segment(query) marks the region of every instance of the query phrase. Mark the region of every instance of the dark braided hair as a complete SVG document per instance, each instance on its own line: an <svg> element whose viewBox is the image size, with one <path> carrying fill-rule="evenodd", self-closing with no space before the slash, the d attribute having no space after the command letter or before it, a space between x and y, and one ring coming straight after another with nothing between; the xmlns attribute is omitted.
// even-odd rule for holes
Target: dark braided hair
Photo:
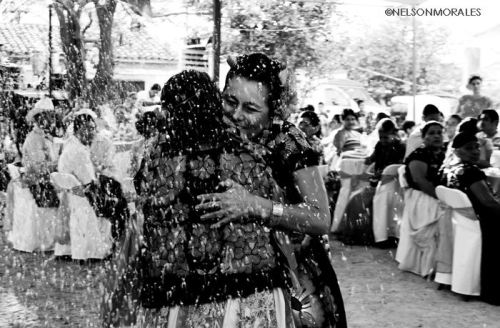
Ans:
<svg viewBox="0 0 500 328"><path fill-rule="evenodd" d="M167 140L170 145L172 151L179 152L190 152L198 150L202 141L209 141L211 145L220 145L224 139L225 131L225 126L222 120L223 113L220 93L217 87L210 79L209 75L203 72L192 70L185 70L180 73L173 76L165 83L161 95L162 109L165 119L160 118L159 123L159 130L166 134Z"/></svg>
<svg viewBox="0 0 500 328"><path fill-rule="evenodd" d="M311 126L316 127L320 126L318 130L314 135L321 139L322 133L320 124L321 122L319 117L314 111L306 110L305 111L301 113L300 118L306 118L310 120Z"/></svg>

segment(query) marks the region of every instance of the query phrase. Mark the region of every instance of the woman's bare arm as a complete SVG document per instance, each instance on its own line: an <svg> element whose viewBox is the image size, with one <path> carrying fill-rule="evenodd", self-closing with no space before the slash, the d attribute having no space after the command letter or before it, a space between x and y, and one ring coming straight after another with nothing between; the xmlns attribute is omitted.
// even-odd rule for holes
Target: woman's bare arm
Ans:
<svg viewBox="0 0 500 328"><path fill-rule="evenodd" d="M409 169L413 180L420 190L425 193L435 198L437 198L435 191L435 187L433 183L426 178L427 174L428 166L425 162L414 160L409 163Z"/></svg>
<svg viewBox="0 0 500 328"><path fill-rule="evenodd" d="M495 213L500 213L500 203L494 196L488 187L485 181L481 180L471 184L470 188L472 192L481 204L483 206L497 212Z"/></svg>
<svg viewBox="0 0 500 328"><path fill-rule="evenodd" d="M330 216L328 200L323 180L317 167L310 167L299 170L294 173L295 184L302 198L302 202L298 204L282 204L283 212L281 216L275 218L272 214L273 201L251 194L234 181L226 192L200 195L199 199L203 201L196 209L211 212L202 216L202 220L209 220L220 219L214 226L219 226L234 221L239 221L245 218L251 218L259 220L272 227L276 227L286 230L296 231L309 234L320 235L327 233L330 221Z"/></svg>

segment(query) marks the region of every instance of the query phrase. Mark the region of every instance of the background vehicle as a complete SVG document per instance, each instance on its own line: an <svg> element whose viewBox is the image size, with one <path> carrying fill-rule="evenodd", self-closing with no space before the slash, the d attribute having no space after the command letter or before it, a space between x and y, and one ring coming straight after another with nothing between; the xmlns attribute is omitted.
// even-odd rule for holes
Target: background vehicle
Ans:
<svg viewBox="0 0 500 328"><path fill-rule="evenodd" d="M365 87L360 83L356 81L347 79L331 79L318 82L306 96L301 103L301 107L304 107L309 104L313 105L316 108L319 102L324 102L324 111L331 117L336 114L341 114L342 110L349 107L355 111L359 111L356 99L363 99L365 104L364 111L367 113L371 112L376 113L382 112L389 113L389 110L385 107L377 103L369 94Z"/></svg>
<svg viewBox="0 0 500 328"><path fill-rule="evenodd" d="M417 124L422 122L422 115L423 109L426 105L431 104L435 105L444 115L445 119L455 113L458 104L458 100L456 97L449 95L438 95L423 94L419 95L416 95L415 104L415 113L413 110L413 96L409 95L401 96L395 96L391 98L391 108L390 112L391 116L397 117L398 122L409 120L415 121Z"/></svg>

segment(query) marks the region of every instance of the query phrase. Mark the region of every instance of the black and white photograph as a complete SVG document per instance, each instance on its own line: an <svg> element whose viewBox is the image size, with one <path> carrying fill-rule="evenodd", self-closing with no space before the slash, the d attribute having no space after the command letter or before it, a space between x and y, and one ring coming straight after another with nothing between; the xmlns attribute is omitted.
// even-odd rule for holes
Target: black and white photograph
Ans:
<svg viewBox="0 0 500 328"><path fill-rule="evenodd" d="M424 328L500 328L500 2L487 0L0 0L0 328Z"/></svg>

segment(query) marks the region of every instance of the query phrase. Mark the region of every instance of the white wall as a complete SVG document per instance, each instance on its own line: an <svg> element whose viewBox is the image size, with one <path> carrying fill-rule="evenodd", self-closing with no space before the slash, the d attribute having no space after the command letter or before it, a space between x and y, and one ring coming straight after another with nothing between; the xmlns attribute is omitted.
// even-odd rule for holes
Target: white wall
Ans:
<svg viewBox="0 0 500 328"><path fill-rule="evenodd" d="M148 90L155 82L162 86L171 76L181 71L180 70L176 62L168 63L148 64L142 63L124 63L118 62L115 66L114 78L118 80L131 81L145 81L145 89Z"/></svg>

